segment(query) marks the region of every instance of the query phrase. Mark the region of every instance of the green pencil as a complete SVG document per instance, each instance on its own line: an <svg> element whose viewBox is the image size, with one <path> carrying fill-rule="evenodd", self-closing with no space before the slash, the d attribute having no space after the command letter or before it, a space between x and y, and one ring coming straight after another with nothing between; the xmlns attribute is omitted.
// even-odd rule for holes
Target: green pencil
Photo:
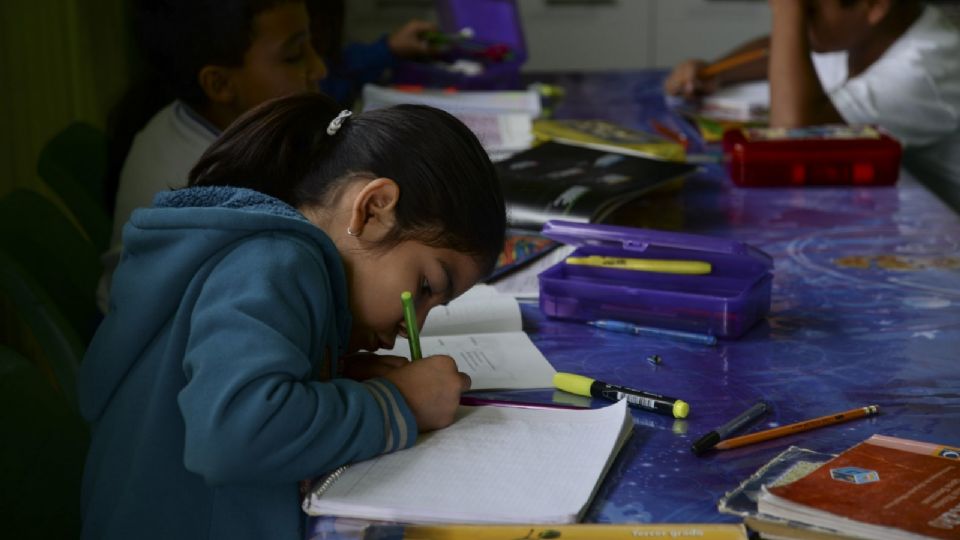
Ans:
<svg viewBox="0 0 960 540"><path fill-rule="evenodd" d="M401 298L406 326L411 355L411 360L418 360L422 358L416 315L412 300L412 294L408 291L401 292Z"/></svg>

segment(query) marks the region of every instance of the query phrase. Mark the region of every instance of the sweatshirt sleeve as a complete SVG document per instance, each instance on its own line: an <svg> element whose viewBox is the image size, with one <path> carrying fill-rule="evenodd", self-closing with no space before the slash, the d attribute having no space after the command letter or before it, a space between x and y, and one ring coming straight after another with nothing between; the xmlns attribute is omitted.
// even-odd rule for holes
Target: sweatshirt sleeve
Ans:
<svg viewBox="0 0 960 540"><path fill-rule="evenodd" d="M186 468L204 477L208 484L297 481L319 475L338 466L409 446L415 442L417 430L412 413L395 386L384 378L361 382L344 379L316 381L317 366L335 352L336 336L329 335L334 306L328 274L319 253L304 242L277 235L263 235L240 243L226 254L205 277L192 316L183 365L187 382L177 399L186 426L184 460Z"/></svg>

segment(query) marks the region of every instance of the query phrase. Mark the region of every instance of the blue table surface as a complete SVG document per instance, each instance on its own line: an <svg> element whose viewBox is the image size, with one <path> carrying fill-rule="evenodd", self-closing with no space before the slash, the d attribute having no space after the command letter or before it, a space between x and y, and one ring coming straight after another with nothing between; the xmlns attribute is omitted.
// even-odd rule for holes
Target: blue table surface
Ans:
<svg viewBox="0 0 960 540"><path fill-rule="evenodd" d="M790 444L836 454L876 433L960 446L960 218L906 173L894 188L737 188L719 166L711 166L687 181L683 190L647 201L641 211L662 215L670 228L746 241L772 255L775 264L770 315L738 340L722 340L714 347L604 332L586 325L546 319L535 304L522 305L525 329L555 368L684 399L692 406L686 421L634 410L635 431L603 482L584 521L607 523L652 522L737 522L739 518L717 512L717 500ZM638 72L533 76L566 89L566 97L553 109L557 118L602 118L647 131L651 117L687 129L667 107L658 88L663 72ZM767 401L772 411L745 431L760 430L876 403L882 414L736 449L695 457L689 447L702 434L728 421L759 400ZM484 394L510 398L562 400L561 393L539 390ZM645 361L653 353L663 357L660 366Z"/></svg>

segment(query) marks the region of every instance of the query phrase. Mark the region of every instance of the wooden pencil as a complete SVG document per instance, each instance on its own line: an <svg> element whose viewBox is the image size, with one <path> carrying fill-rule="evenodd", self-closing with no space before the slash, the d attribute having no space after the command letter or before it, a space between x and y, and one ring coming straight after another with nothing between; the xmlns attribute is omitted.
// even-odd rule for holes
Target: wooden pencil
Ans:
<svg viewBox="0 0 960 540"><path fill-rule="evenodd" d="M732 438L721 441L715 445L716 449L721 450L730 449L785 436L828 425L844 422L855 419L879 413L879 406L875 405L865 406L838 413L795 423L767 430Z"/></svg>
<svg viewBox="0 0 960 540"><path fill-rule="evenodd" d="M748 50L710 64L699 71L699 76L705 78L713 77L719 74L747 63L766 57L769 52L764 48Z"/></svg>

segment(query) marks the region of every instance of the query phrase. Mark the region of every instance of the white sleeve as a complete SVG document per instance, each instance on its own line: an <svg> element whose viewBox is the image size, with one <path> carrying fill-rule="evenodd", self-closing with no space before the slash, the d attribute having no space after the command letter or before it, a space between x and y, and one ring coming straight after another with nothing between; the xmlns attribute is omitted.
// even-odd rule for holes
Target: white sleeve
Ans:
<svg viewBox="0 0 960 540"><path fill-rule="evenodd" d="M882 57L863 73L848 80L837 88L827 90L835 107L848 124L877 124L885 128L907 146L925 146L936 142L960 129L960 37L955 30L947 32L925 18L921 28L913 29L890 48Z"/></svg>

